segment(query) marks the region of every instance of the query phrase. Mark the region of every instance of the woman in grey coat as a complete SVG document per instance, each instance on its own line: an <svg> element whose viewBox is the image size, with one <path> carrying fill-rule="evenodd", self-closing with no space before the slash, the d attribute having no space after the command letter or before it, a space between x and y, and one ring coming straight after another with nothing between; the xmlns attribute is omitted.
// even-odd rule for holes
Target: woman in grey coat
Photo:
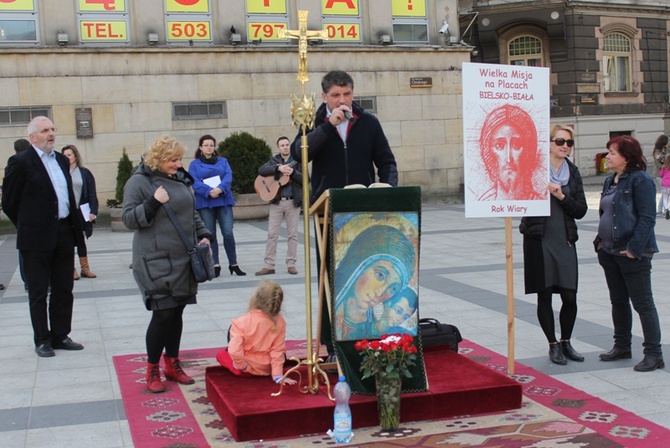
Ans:
<svg viewBox="0 0 670 448"><path fill-rule="evenodd" d="M133 242L133 274L141 292L146 308L153 313L146 334L146 342L148 362L146 379L148 391L156 393L166 390L160 379L159 361L164 348L164 372L166 379L190 385L195 381L185 374L180 366L179 351L183 324L182 315L186 304L195 304L198 284L191 269L190 256L164 207L169 205L187 236L195 242L209 244L212 235L196 213L191 178L183 168L182 158L187 149L173 137L164 136L157 139L145 154L142 163L128 181L124 189L123 223L128 228L135 231Z"/></svg>

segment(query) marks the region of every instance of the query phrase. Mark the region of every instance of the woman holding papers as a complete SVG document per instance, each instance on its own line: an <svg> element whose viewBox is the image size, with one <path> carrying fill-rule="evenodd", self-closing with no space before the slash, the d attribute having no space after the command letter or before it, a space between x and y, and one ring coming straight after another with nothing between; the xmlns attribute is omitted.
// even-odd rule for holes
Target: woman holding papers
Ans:
<svg viewBox="0 0 670 448"><path fill-rule="evenodd" d="M582 180L578 169L568 158L574 145L574 134L571 128L556 124L550 130L550 180L548 184L548 190L550 194L550 217L523 217L519 228L523 238L525 294L537 293L537 316L541 327L549 343L549 357L552 363L563 365L569 360L581 362L585 359L571 345L570 340L577 316L577 301L578 267L575 243L578 239L577 226L575 220L584 217L588 209L585 197ZM559 315L560 329L560 345L556 338L552 300L553 293L560 294L562 304Z"/></svg>
<svg viewBox="0 0 670 448"><path fill-rule="evenodd" d="M74 194L77 206L81 211L80 217L83 223L83 229L87 239L92 235L93 227L93 223L97 217L99 204L97 197L95 179L89 169L83 168L82 159L78 150L74 145L67 145L61 149L61 153L67 157L70 163L70 174L72 179ZM87 253L87 249L84 238L81 238L80 243L77 247L77 253L80 260L81 270L81 276L88 278L94 278L98 277L94 273L90 271ZM74 280L78 280L81 277L74 265Z"/></svg>
<svg viewBox="0 0 670 448"><path fill-rule="evenodd" d="M232 208L235 204L231 187L233 176L232 170L226 158L216 155L216 139L210 135L203 135L199 140L199 146L195 153L195 160L189 165L189 173L194 179L194 190L196 202L196 207L203 221L215 238L211 241L216 277L220 275L219 247L216 238L216 222L218 221L223 237L223 244L228 260L230 273L242 276L247 275L238 267L233 227L234 221Z"/></svg>

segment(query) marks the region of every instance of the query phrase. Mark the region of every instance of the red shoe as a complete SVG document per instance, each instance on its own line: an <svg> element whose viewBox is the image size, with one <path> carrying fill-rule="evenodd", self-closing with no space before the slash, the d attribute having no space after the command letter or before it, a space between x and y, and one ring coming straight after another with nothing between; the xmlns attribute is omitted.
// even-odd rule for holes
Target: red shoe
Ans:
<svg viewBox="0 0 670 448"><path fill-rule="evenodd" d="M165 391L166 389L161 380L159 364L152 364L148 362L146 372L146 378L147 390L153 393L160 393Z"/></svg>
<svg viewBox="0 0 670 448"><path fill-rule="evenodd" d="M181 367L180 362L178 358L173 358L164 356L164 362L165 364L164 373L167 380L175 381L180 384L184 384L186 385L195 383L195 380L187 375L185 373Z"/></svg>

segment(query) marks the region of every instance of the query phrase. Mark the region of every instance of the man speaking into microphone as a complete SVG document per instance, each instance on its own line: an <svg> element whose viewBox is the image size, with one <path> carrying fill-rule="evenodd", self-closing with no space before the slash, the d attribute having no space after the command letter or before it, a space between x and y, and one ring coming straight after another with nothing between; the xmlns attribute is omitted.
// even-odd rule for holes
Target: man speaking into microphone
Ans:
<svg viewBox="0 0 670 448"><path fill-rule="evenodd" d="M311 204L320 197L323 192L331 188L342 188L347 185L358 184L368 186L377 181L395 186L399 183L396 161L380 123L377 118L354 102L354 83L352 77L344 71L334 70L327 73L321 81L323 103L316 112L315 127L307 130L308 144L308 160L312 162L311 189ZM300 131L291 147L291 154L295 160L302 162Z"/></svg>
<svg viewBox="0 0 670 448"><path fill-rule="evenodd" d="M331 188L341 188L353 184L361 184L367 187L376 182L386 183L392 186L397 186L398 176L396 161L380 123L378 119L354 102L354 83L352 77L344 71L334 70L327 73L321 80L323 104L317 109L314 129L307 129L308 147L308 160L312 162L311 189L310 203L314 203L323 192ZM324 305L322 309L321 322L321 342L326 345L328 352L327 362L335 362L335 353L331 337L331 328L328 311L328 307ZM301 144L301 133L299 132L291 147L291 154L295 160L302 163ZM317 272L319 272L319 255L317 246Z"/></svg>

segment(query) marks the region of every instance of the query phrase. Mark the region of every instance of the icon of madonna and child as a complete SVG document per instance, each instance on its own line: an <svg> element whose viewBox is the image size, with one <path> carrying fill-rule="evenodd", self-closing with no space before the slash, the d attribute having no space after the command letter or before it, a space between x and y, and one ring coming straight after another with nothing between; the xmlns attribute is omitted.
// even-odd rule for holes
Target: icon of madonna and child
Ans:
<svg viewBox="0 0 670 448"><path fill-rule="evenodd" d="M417 334L418 322L418 278L419 230L417 213L343 213L334 215L333 224L334 284L333 325L335 340L341 341L379 338L382 334L399 333Z"/></svg>

